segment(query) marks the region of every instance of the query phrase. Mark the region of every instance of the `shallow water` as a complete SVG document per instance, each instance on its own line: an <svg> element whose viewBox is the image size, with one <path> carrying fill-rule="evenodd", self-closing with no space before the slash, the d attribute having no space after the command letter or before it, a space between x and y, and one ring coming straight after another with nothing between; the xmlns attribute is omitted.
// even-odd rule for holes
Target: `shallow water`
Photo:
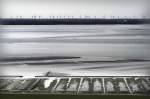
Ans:
<svg viewBox="0 0 150 99"><path fill-rule="evenodd" d="M1 53L1 57L32 57L59 56L63 56L80 57L79 59L49 60L41 60L39 65L38 63L39 61L32 60L32 62L38 64L27 64L31 62L31 60L27 60L19 64L10 62L12 63L7 64L1 63L0 65L1 75L20 75L29 76L42 75L46 72L51 71L61 73L65 73L69 75L100 75L98 76L105 75L131 75L150 75L150 30L149 25L74 25L59 25L53 26L3 26L0 30L0 37ZM126 60L119 62L114 60ZM134 59L143 60L141 61L136 61ZM92 60L92 63L87 62ZM116 61L114 62L108 62L109 61ZM48 61L45 65L44 63ZM101 62L105 60L106 62ZM134 60L128 61L132 59ZM58 63L61 62L62 64Z"/></svg>

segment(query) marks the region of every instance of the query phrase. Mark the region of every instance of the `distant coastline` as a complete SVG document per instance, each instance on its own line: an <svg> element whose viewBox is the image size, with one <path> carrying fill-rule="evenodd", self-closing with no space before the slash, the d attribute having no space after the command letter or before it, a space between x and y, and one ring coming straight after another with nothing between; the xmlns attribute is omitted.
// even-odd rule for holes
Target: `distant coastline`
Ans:
<svg viewBox="0 0 150 99"><path fill-rule="evenodd" d="M107 24L150 24L150 19L93 19L89 18L91 19L83 18L76 18L70 19L72 18L56 19L39 19L23 18L1 18L0 20L0 24L3 25L92 25Z"/></svg>

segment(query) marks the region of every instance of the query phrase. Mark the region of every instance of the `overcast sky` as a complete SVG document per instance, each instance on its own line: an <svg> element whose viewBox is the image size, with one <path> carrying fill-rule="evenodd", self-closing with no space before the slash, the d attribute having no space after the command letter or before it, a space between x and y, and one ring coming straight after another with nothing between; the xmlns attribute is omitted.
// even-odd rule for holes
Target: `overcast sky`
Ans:
<svg viewBox="0 0 150 99"><path fill-rule="evenodd" d="M95 16L100 17L106 16L107 17L113 16L118 17L134 17L132 16L139 17L145 16L149 17L149 13L148 12L149 8L150 0L0 0L1 12L1 17L15 17L17 16L30 17L34 15L39 16L45 17L54 16L75 16L73 17L86 16L84 15L95 17Z"/></svg>

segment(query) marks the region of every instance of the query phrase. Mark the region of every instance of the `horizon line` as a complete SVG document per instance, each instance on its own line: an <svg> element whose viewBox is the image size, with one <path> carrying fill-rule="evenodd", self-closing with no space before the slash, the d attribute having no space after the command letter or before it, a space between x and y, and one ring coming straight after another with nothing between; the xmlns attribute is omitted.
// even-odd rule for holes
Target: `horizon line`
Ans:
<svg viewBox="0 0 150 99"><path fill-rule="evenodd" d="M111 19L97 18L52 18L54 19L50 18L37 18L39 19L35 18L0 18L0 24L3 25L90 25L94 24L92 25L96 24L94 25L99 24L150 24L150 18L148 19L139 18L137 19L133 19L125 18L121 19L115 18Z"/></svg>

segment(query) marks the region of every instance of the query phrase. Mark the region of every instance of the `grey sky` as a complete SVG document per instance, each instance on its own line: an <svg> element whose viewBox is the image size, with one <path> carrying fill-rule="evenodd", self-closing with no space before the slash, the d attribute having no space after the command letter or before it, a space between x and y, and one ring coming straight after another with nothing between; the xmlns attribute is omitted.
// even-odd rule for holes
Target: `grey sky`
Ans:
<svg viewBox="0 0 150 99"><path fill-rule="evenodd" d="M14 17L19 16L30 17L34 15L46 17L53 16L70 16L79 17L80 15L83 16L87 15L88 16L93 16L101 17L105 15L107 17L113 16L118 17L118 16L123 17L127 16L128 17L134 17L132 16L140 17L145 16L149 17L149 13L148 12L150 0L0 0L1 4L1 11L2 9L1 17Z"/></svg>

